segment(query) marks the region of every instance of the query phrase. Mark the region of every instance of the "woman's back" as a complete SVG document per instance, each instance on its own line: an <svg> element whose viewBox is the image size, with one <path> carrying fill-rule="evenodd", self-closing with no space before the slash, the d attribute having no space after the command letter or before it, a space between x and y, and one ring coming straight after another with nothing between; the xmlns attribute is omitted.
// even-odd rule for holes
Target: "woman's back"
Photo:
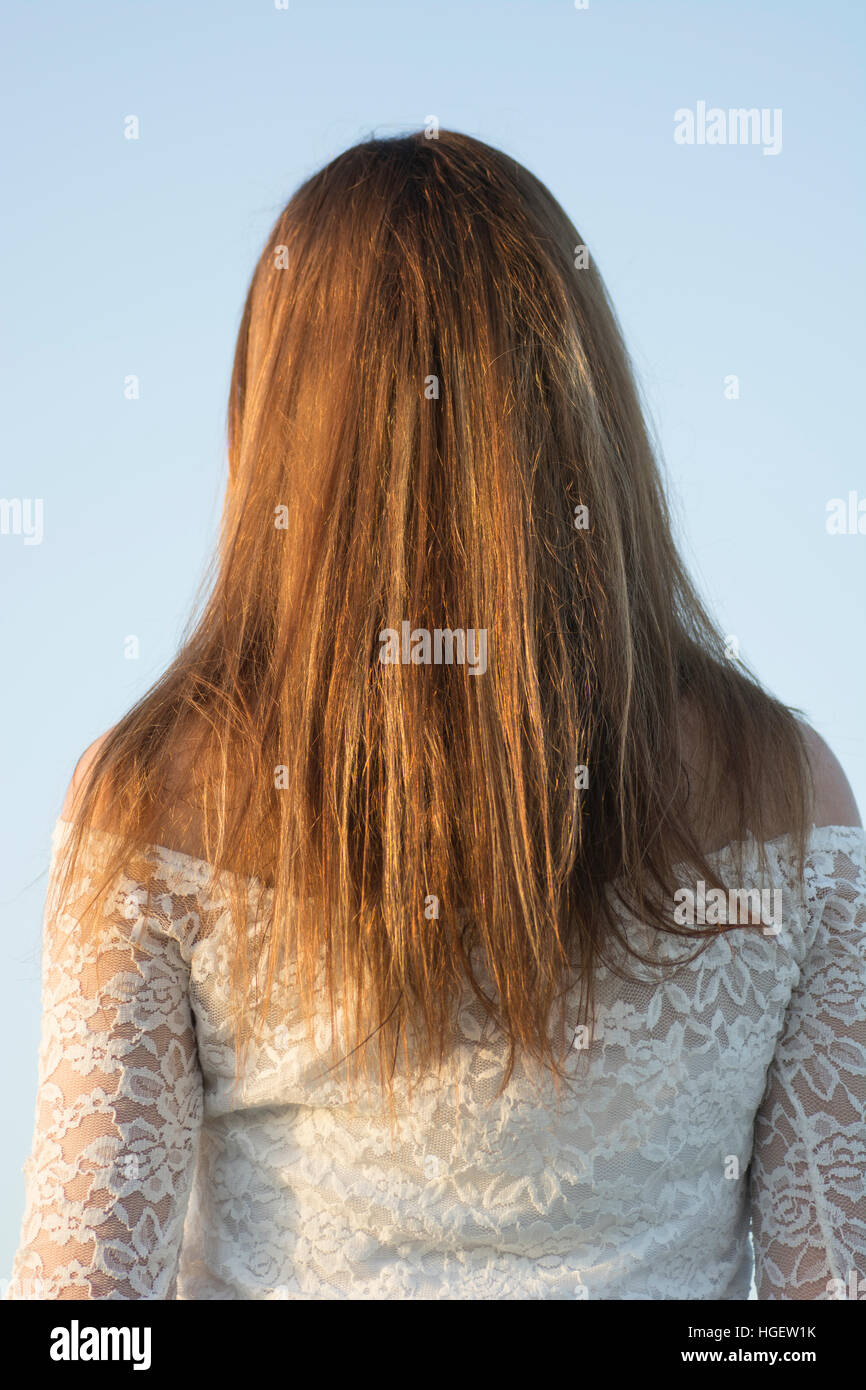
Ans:
<svg viewBox="0 0 866 1390"><path fill-rule="evenodd" d="M398 1073L391 1111L375 1084L351 1084L330 1052L326 1010L312 1043L297 1008L296 983L288 970L237 1088L229 985L233 947L231 908L203 860L155 847L140 881L129 878L118 896L101 968L88 967L77 944L47 949L45 991L54 1026L42 1043L40 1096L54 1110L51 1140L36 1139L28 1170L28 1206L11 1296L37 1283L40 1297L319 1298L746 1298L752 1273L748 1226L753 1223L759 1297L823 1298L841 1296L866 1249L857 1173L866 1104L866 840L859 826L822 826L810 833L803 899L799 894L792 846L785 836L767 846L771 878L762 880L753 843L736 867L739 888L767 887L764 929L719 936L696 958L674 970L628 967L629 980L601 967L594 1026L581 1025L573 999L566 1008L574 1045L561 1082L520 1062L502 1089L506 1058L502 1039L470 990L457 1016L454 1051L440 1074L410 1088ZM106 837L94 830L88 848L96 870ZM665 937L659 960L682 957L682 944ZM637 947L650 944L639 923L625 923ZM250 884L251 912L268 911L255 885ZM65 1186L86 1157L87 1182ZM735 866L728 847L714 854L719 868Z"/></svg>

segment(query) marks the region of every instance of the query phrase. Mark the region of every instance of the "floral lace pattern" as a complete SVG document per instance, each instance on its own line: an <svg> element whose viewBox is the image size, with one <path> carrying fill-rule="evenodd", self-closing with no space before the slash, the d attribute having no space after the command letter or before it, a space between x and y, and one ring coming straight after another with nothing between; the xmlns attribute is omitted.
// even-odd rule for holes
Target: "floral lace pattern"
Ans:
<svg viewBox="0 0 866 1390"><path fill-rule="evenodd" d="M746 1299L754 1266L759 1299L844 1298L866 1275L866 835L856 827L812 829L802 893L786 838L767 845L772 883L783 891L784 924L775 935L746 930L717 938L700 956L670 971L641 966L625 981L606 967L599 972L594 1028L576 1037L565 1086L519 1063L504 1090L502 1043L468 991L448 1068L408 1089L398 1076L392 1116L373 1089L350 1092L344 1074L307 1035L288 980L237 1086L227 990L234 924L208 864L160 847L147 851L147 871L120 884L98 949L85 952L76 936L75 902L89 889L87 864L66 901L57 902L55 858L69 826L58 822L45 918L42 1028L36 1120L21 1240L7 1297L61 1299L572 1299ZM682 942L655 937L656 951L682 956ZM91 832L91 875L107 838ZM743 861L758 884L757 845L750 844Z"/></svg>

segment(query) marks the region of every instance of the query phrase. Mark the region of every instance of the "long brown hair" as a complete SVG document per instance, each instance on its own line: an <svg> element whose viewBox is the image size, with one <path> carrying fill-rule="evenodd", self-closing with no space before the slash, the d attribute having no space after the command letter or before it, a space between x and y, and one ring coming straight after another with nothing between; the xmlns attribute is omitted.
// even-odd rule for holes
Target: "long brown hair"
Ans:
<svg viewBox="0 0 866 1390"><path fill-rule="evenodd" d="M765 841L781 825L803 844L811 790L797 719L729 656L682 565L622 337L591 254L550 191L512 158L466 135L444 131L359 143L302 185L280 215L254 272L238 336L228 415L229 476L218 562L208 598L170 670L106 737L77 802L66 871L73 872L87 826L99 824L118 835L114 871L150 844L191 844L235 888L237 1033L241 1045L264 1015L281 961L291 956L309 1014L322 982L332 1010L345 1007L344 1048L361 1057L374 1043L386 1084L401 1054L422 1070L447 1054L454 1007L468 981L505 1034L510 1068L519 1053L560 1068L553 1018L567 981L580 980L582 1013L591 1013L593 972L620 931L614 896L663 933L677 931L670 907L677 866L718 884L703 835L707 807L725 806L728 839ZM383 631L487 633L487 670L451 660L383 663ZM699 794L683 734L690 719L701 735ZM248 879L268 889L268 912L248 923Z"/></svg>

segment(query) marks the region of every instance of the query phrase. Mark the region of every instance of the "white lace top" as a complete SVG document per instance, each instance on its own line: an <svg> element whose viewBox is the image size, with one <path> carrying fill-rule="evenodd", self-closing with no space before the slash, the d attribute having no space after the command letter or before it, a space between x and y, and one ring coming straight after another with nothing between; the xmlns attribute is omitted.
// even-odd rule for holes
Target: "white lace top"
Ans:
<svg viewBox="0 0 866 1390"><path fill-rule="evenodd" d="M143 882L128 880L118 894L97 961L80 948L70 901L58 903L50 885L45 918L42 1033L35 1139L27 1165L26 1211L9 1294L12 1298L213 1299L335 1298L602 1299L748 1298L752 1271L751 1230L759 1298L837 1298L866 1272L866 838L860 828L824 827L811 831L804 900L798 893L787 839L768 845L773 884L784 889L783 925L776 935L747 930L716 938L701 956L671 974L644 966L630 983L600 971L597 1022L557 1097L553 1081L519 1066L500 1095L504 1049L474 1002L466 999L451 1070L418 1085L409 1101L398 1080L394 1127L374 1090L350 1100L340 1070L326 1070L289 997L258 1043L237 1091L227 991L232 923L205 863L160 847L148 852L159 890L145 919ZM683 942L655 935L661 949L682 957ZM105 838L94 832L87 844L95 865ZM749 843L745 860L757 876L756 844Z"/></svg>

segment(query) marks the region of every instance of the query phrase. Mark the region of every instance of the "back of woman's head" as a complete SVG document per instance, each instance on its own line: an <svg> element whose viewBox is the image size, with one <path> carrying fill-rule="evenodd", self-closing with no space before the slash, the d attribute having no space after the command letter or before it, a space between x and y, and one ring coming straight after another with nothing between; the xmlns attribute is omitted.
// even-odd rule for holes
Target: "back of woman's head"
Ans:
<svg viewBox="0 0 866 1390"><path fill-rule="evenodd" d="M279 217L254 273L237 344L229 413L229 481L216 577L207 604L170 671L106 739L81 807L84 823L106 802L125 843L162 839L187 816L205 859L272 886L272 919L254 943L238 921L238 986L245 999L252 974L266 985L242 1016L241 1031L258 1017L282 952L292 952L310 1007L321 972L347 1010L346 1048L374 1036L384 1067L410 1031L420 1065L447 1051L453 1007L478 958L494 984L486 1001L513 1049L553 1062L553 1009L575 965L588 1001L594 971L617 927L609 887L660 930L669 930L674 866L691 862L708 881L706 807L724 807L724 836L765 838L778 822L803 834L808 792L797 721L727 656L680 563L626 353L593 258L550 192L514 160L471 137L444 131L365 143L347 151L302 186Z"/></svg>

